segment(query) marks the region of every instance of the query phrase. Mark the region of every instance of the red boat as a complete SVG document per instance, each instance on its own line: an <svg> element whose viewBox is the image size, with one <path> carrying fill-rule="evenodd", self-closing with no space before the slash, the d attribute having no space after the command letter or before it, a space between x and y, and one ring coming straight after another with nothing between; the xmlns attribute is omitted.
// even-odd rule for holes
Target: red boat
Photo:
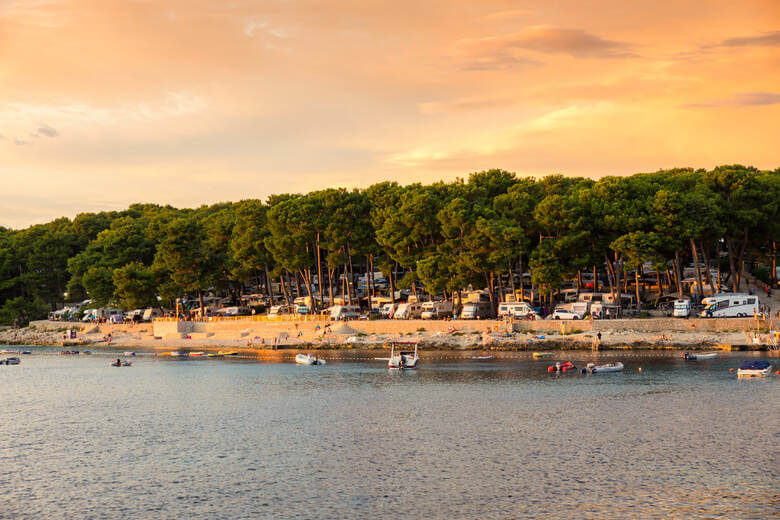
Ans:
<svg viewBox="0 0 780 520"><path fill-rule="evenodd" d="M552 366L547 367L549 373L559 372L564 373L572 370L576 370L576 366L570 362L565 362L561 363L559 362Z"/></svg>

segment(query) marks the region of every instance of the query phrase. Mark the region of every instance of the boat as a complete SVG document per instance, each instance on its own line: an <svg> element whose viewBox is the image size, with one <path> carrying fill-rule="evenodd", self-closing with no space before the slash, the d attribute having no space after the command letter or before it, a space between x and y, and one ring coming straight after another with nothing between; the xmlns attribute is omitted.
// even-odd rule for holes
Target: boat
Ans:
<svg viewBox="0 0 780 520"><path fill-rule="evenodd" d="M207 356L209 358L221 358L225 356L224 354L220 353L215 353L211 352L213 353L208 353Z"/></svg>
<svg viewBox="0 0 780 520"><path fill-rule="evenodd" d="M9 357L0 361L0 365L19 365L20 363L20 358L16 357Z"/></svg>
<svg viewBox="0 0 780 520"><path fill-rule="evenodd" d="M772 365L769 361L763 360L755 360L753 361L746 361L738 368L738 377L764 377L771 372Z"/></svg>
<svg viewBox="0 0 780 520"><path fill-rule="evenodd" d="M130 356L134 356L137 354L134 352L125 352L122 354L129 357Z"/></svg>
<svg viewBox="0 0 780 520"><path fill-rule="evenodd" d="M548 366L548 372L552 373L556 372L565 373L571 371L576 370L576 366L572 363L567 361L563 363L559 362L552 366Z"/></svg>
<svg viewBox="0 0 780 520"><path fill-rule="evenodd" d="M402 345L411 344L411 343L405 342L391 343L391 350L390 357L386 358L376 358L374 359L388 361L388 368L391 370L398 370L415 369L419 360L417 343L413 343L415 347L414 351L400 351L396 354L394 350L396 344Z"/></svg>
<svg viewBox="0 0 780 520"><path fill-rule="evenodd" d="M91 351L89 350L85 350L81 352L80 351L80 355L91 355Z"/></svg>
<svg viewBox="0 0 780 520"><path fill-rule="evenodd" d="M63 355L78 355L80 351L76 350L66 350L64 351L60 351L60 354Z"/></svg>
<svg viewBox="0 0 780 520"><path fill-rule="evenodd" d="M206 355L206 353L204 352L191 352L187 355L190 357L202 357Z"/></svg>
<svg viewBox="0 0 780 520"><path fill-rule="evenodd" d="M490 355L485 355L487 356L472 356L472 358L470 359L477 360L488 360L493 359L494 356Z"/></svg>
<svg viewBox="0 0 780 520"><path fill-rule="evenodd" d="M583 370L583 374L587 372L594 374L599 373L603 373L618 372L623 371L624 365L620 362L614 362L601 365L596 365L593 363L588 363Z"/></svg>
<svg viewBox="0 0 780 520"><path fill-rule="evenodd" d="M217 353L223 356L237 356L239 352L235 351L220 351Z"/></svg>
<svg viewBox="0 0 780 520"><path fill-rule="evenodd" d="M536 359L549 359L554 357L554 353L550 352L534 352L533 354L533 358Z"/></svg>
<svg viewBox="0 0 780 520"><path fill-rule="evenodd" d="M296 355L295 361L297 364L310 365L322 365L326 364L326 361L310 353L308 354L300 354Z"/></svg>
<svg viewBox="0 0 780 520"><path fill-rule="evenodd" d="M111 363L112 368L113 367L128 367L132 365L132 362L128 361L123 361L119 362L115 361Z"/></svg>
<svg viewBox="0 0 780 520"><path fill-rule="evenodd" d="M693 361L698 360L703 360L714 359L718 358L718 353L707 353L697 354L693 353L683 352L681 355L684 360L689 360Z"/></svg>
<svg viewBox="0 0 780 520"><path fill-rule="evenodd" d="M12 354L16 353L16 351L10 350L2 350L1 349L0 354Z"/></svg>

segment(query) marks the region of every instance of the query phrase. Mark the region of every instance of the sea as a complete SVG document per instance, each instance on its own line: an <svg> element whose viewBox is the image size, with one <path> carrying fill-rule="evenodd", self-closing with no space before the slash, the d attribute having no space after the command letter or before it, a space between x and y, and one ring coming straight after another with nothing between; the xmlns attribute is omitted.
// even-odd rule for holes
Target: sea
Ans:
<svg viewBox="0 0 780 520"><path fill-rule="evenodd" d="M417 371L387 371L386 362L370 359L330 361L322 367L245 359L169 359L138 351L130 368L109 366L121 353L103 352L85 356L65 356L53 348L28 347L18 366L0 366L0 519L253 519L257 518L334 519L397 518L446 519L574 518L579 519L763 519L780 517L780 393L780 376L773 374L763 379L738 380L736 370L743 360L761 358L762 354L726 353L716 360L685 362L678 353L634 352L600 353L597 362L622 360L626 370L610 374L548 374L549 360L533 360L527 354L504 360L441 359L423 352ZM591 353L559 353L558 361L573 361L578 367L591 360Z"/></svg>

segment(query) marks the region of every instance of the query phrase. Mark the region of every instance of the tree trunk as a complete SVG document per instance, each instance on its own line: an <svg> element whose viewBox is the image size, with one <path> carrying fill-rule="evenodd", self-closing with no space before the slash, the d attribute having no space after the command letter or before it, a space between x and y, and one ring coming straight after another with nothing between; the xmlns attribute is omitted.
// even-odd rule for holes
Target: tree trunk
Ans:
<svg viewBox="0 0 780 520"><path fill-rule="evenodd" d="M636 302L637 306L637 310L639 310L640 302L641 304L640 293L639 275L639 271L637 268L635 271L636 297L637 299Z"/></svg>
<svg viewBox="0 0 780 520"><path fill-rule="evenodd" d="M656 270L657 280L659 298L663 296L663 291L661 275L660 276L660 271Z"/></svg>
<svg viewBox="0 0 780 520"><path fill-rule="evenodd" d="M334 304L333 287L332 280L333 282L333 274L335 269L330 267L327 267L328 275L328 280L329 302L329 306L333 306Z"/></svg>
<svg viewBox="0 0 780 520"><path fill-rule="evenodd" d="M370 287L371 286L370 281L370 257L367 253L366 258L366 270L365 274L366 286L366 291L369 313L373 305L371 305L372 299Z"/></svg>
<svg viewBox="0 0 780 520"><path fill-rule="evenodd" d="M694 238L689 238L690 242L692 254L694 262L697 280L697 303L700 303L703 298L703 293L702 280L701 273L699 268L698 255L696 246Z"/></svg>
<svg viewBox="0 0 780 520"><path fill-rule="evenodd" d="M680 268L680 260L679 251L675 251L675 257L673 265L674 271L676 288L680 299L683 295L682 290L682 284Z"/></svg>
<svg viewBox="0 0 780 520"><path fill-rule="evenodd" d="M395 280L394 269L391 269L389 273L389 280L391 301L394 307L396 302L395 297L395 287L394 282Z"/></svg>
<svg viewBox="0 0 780 520"><path fill-rule="evenodd" d="M284 271L280 275L280 281L283 294L285 301L288 306L291 306L291 303L289 295L287 286L285 282Z"/></svg>
<svg viewBox="0 0 780 520"><path fill-rule="evenodd" d="M198 290L198 296L200 311L200 317L202 321L205 317L205 313L203 301L203 295L201 290Z"/></svg>
<svg viewBox="0 0 780 520"><path fill-rule="evenodd" d="M274 301L274 297L272 285L271 278L267 264L264 264L265 275L266 279L266 289L270 297L271 305L273 305Z"/></svg>
<svg viewBox="0 0 780 520"><path fill-rule="evenodd" d="M594 263L593 270L593 293L595 293L599 292L598 275L598 271L596 266Z"/></svg>
<svg viewBox="0 0 780 520"><path fill-rule="evenodd" d="M322 266L321 259L321 249L319 245L320 238L319 231L317 234L316 250L318 279L318 283L319 301L316 306L317 312L324 301L323 286Z"/></svg>
<svg viewBox="0 0 780 520"><path fill-rule="evenodd" d="M295 281L296 293L296 297L300 297L301 295L301 290L299 281L299 277L297 272L291 273L293 276Z"/></svg>
<svg viewBox="0 0 780 520"><path fill-rule="evenodd" d="M516 292L515 283L512 265L512 261L510 259L509 264L509 272L508 270L510 286L512 293L514 299L516 300Z"/></svg>
<svg viewBox="0 0 780 520"><path fill-rule="evenodd" d="M416 284L413 280L411 284L412 294L414 295L415 299L417 299ZM413 272L411 267L409 267L409 273L411 274Z"/></svg>
<svg viewBox="0 0 780 520"><path fill-rule="evenodd" d="M739 277L736 270L734 257L733 246L732 240L730 238L726 240L730 271L730 276L733 286L733 292L739 292Z"/></svg>
<svg viewBox="0 0 780 520"><path fill-rule="evenodd" d="M605 252L605 259L608 272L607 273L607 278L609 283L610 289L610 293L614 302L616 298L615 287L615 283L614 266Z"/></svg>
<svg viewBox="0 0 780 520"><path fill-rule="evenodd" d="M738 259L737 264L738 268L736 282L737 288L734 292L739 292L742 277L741 275L744 268L744 255L748 241L748 228L744 228L744 235L743 240L741 245Z"/></svg>
<svg viewBox="0 0 780 520"><path fill-rule="evenodd" d="M771 279L773 287L777 281L777 264L776 260L777 254L777 242L774 240L772 240L772 249L771 272Z"/></svg>
<svg viewBox="0 0 780 520"><path fill-rule="evenodd" d="M520 278L520 300L524 302L524 278L522 254L521 254L518 261L519 266Z"/></svg>
<svg viewBox="0 0 780 520"><path fill-rule="evenodd" d="M347 242L347 249L349 265L349 277L347 283L347 288L349 293L349 297L350 305L352 305L352 298L357 296L355 292L354 281L353 263L351 253L351 248L349 242Z"/></svg>
<svg viewBox="0 0 780 520"><path fill-rule="evenodd" d="M615 253L615 263L617 266L616 277L617 299L616 301L618 317L622 317L622 292L626 291L621 291L620 283L622 277L624 285L625 283L625 271L623 268L622 258L619 262L619 257L617 253Z"/></svg>

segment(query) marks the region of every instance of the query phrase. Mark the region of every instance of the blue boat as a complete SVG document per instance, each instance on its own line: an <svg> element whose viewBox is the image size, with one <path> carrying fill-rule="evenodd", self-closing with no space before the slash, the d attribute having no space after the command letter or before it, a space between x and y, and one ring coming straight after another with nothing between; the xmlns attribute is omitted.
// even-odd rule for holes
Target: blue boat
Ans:
<svg viewBox="0 0 780 520"><path fill-rule="evenodd" d="M755 360L751 361L746 361L738 368L738 377L764 377L771 371L772 365L769 361L763 360Z"/></svg>

